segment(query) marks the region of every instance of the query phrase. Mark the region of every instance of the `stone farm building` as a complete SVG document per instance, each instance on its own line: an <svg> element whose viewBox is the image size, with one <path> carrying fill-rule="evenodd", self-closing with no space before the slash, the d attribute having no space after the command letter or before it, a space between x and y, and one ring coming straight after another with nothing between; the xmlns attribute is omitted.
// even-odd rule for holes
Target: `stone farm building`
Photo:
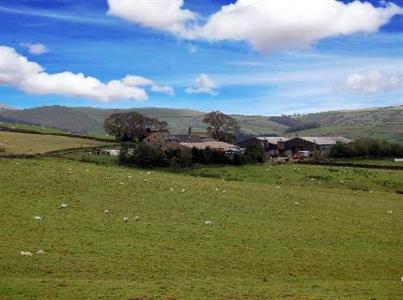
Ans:
<svg viewBox="0 0 403 300"><path fill-rule="evenodd" d="M294 154L297 154L301 151L326 153L332 146L339 142L347 144L353 141L343 137L296 137L292 138L282 137L256 137L244 141L239 143L240 146L245 148L252 145L259 145L263 147L268 155L272 156L285 155L290 156Z"/></svg>
<svg viewBox="0 0 403 300"><path fill-rule="evenodd" d="M172 135L166 132L160 132L156 133L152 133L142 141L151 146L167 148L168 149L178 149L176 148L189 149L196 148L200 150L204 150L207 148L218 151L222 151L228 153L232 153L241 151L240 147L236 145L219 141L209 137L205 134Z"/></svg>

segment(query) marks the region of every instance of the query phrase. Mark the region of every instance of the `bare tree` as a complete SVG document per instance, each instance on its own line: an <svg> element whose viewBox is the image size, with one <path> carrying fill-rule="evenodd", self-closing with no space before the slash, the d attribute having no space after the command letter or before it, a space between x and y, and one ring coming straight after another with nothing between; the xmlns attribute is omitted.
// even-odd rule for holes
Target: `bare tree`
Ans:
<svg viewBox="0 0 403 300"><path fill-rule="evenodd" d="M167 123L164 121L159 121L158 119L147 117L139 113L135 112L128 112L126 113L117 113L113 114L106 119L105 118L104 127L107 133L116 137L117 140L124 141L141 141L151 133L163 131L167 131Z"/></svg>
<svg viewBox="0 0 403 300"><path fill-rule="evenodd" d="M207 129L211 136L216 139L220 141L229 142L233 142L235 138L236 134L240 133L240 126L238 122L235 118L218 111L214 111L209 113L204 116L203 122L208 125Z"/></svg>

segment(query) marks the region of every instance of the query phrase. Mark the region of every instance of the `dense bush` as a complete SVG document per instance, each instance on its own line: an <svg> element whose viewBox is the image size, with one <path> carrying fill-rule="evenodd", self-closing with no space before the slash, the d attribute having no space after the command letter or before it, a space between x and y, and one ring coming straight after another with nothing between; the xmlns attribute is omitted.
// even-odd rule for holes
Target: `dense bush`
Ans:
<svg viewBox="0 0 403 300"><path fill-rule="evenodd" d="M130 164L142 167L163 167L169 165L169 161L165 153L162 149L154 148L142 143L132 145L133 147L126 145L122 148L119 159L120 162L126 164Z"/></svg>
<svg viewBox="0 0 403 300"><path fill-rule="evenodd" d="M264 163L267 159L266 154L263 148L264 147L262 147L258 145L254 145L247 147L245 153L245 158L246 162L255 163L253 162Z"/></svg>
<svg viewBox="0 0 403 300"><path fill-rule="evenodd" d="M227 154L221 151L217 151L210 148L207 148L203 150L195 148L191 150L181 149L165 149L152 147L141 143L135 144L126 144L122 147L119 159L120 164L134 165L142 167L164 167L169 166L175 169L189 167L196 163L197 164L223 164L240 165L246 163L262 163L266 161L266 155L264 149L258 146L252 146L247 148L244 154L240 153Z"/></svg>
<svg viewBox="0 0 403 300"><path fill-rule="evenodd" d="M403 157L403 145L394 143L390 143L386 141L373 139L360 139L348 144L338 143L330 149L329 156L333 158L363 157L375 158L390 157Z"/></svg>

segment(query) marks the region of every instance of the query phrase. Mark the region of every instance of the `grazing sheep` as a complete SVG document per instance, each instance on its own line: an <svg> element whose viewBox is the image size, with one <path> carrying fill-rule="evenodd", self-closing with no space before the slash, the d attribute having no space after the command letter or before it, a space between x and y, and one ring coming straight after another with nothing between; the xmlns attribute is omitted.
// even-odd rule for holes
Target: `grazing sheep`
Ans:
<svg viewBox="0 0 403 300"><path fill-rule="evenodd" d="M124 217L123 220L126 224L128 221L128 217Z"/></svg>
<svg viewBox="0 0 403 300"><path fill-rule="evenodd" d="M147 171L147 175L150 175L151 174L150 170L148 173Z"/></svg>
<svg viewBox="0 0 403 300"><path fill-rule="evenodd" d="M299 202L294 202L294 205L298 206L299 204Z"/></svg>
<svg viewBox="0 0 403 300"><path fill-rule="evenodd" d="M206 222L205 220L205 225L212 225L212 221L207 220Z"/></svg>
<svg viewBox="0 0 403 300"><path fill-rule="evenodd" d="M141 218L139 216L135 216L134 219L136 221L137 221Z"/></svg>
<svg viewBox="0 0 403 300"><path fill-rule="evenodd" d="M62 203L59 208L62 209L67 208L67 204L63 203Z"/></svg>
<svg viewBox="0 0 403 300"><path fill-rule="evenodd" d="M38 250L35 254L39 256L43 255L46 253L42 250Z"/></svg>
<svg viewBox="0 0 403 300"><path fill-rule="evenodd" d="M215 191L219 191L219 189L217 188L215 188Z"/></svg>
<svg viewBox="0 0 403 300"><path fill-rule="evenodd" d="M171 187L169 190L172 191L174 191L174 188Z"/></svg>
<svg viewBox="0 0 403 300"><path fill-rule="evenodd" d="M120 182L120 185L124 185L124 182Z"/></svg>
<svg viewBox="0 0 403 300"><path fill-rule="evenodd" d="M129 175L128 178L131 179L133 177Z"/></svg>
<svg viewBox="0 0 403 300"><path fill-rule="evenodd" d="M34 216L33 218L36 220L40 220L43 218L40 216Z"/></svg>
<svg viewBox="0 0 403 300"><path fill-rule="evenodd" d="M187 191L184 189L181 190L182 194L183 193Z"/></svg>
<svg viewBox="0 0 403 300"><path fill-rule="evenodd" d="M104 211L105 214L108 214L109 212L108 208L107 210L106 208Z"/></svg>
<svg viewBox="0 0 403 300"><path fill-rule="evenodd" d="M277 189L280 189L280 186L276 186Z"/></svg>
<svg viewBox="0 0 403 300"><path fill-rule="evenodd" d="M403 282L403 275L401 278L401 282Z"/></svg>
<svg viewBox="0 0 403 300"><path fill-rule="evenodd" d="M392 210L388 210L387 213L388 214L392 214L394 212Z"/></svg>
<svg viewBox="0 0 403 300"><path fill-rule="evenodd" d="M32 257L33 255L31 252L27 251L22 251L20 252L21 256Z"/></svg>

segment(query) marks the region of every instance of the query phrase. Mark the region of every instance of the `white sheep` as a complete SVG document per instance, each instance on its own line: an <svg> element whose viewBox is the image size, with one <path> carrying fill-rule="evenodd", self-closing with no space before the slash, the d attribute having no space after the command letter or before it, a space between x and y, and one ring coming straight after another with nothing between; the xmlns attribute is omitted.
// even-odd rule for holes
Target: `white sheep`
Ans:
<svg viewBox="0 0 403 300"><path fill-rule="evenodd" d="M182 194L183 193L187 191L184 189L181 190Z"/></svg>
<svg viewBox="0 0 403 300"><path fill-rule="evenodd" d="M126 224L128 221L128 217L124 217L123 220Z"/></svg>
<svg viewBox="0 0 403 300"><path fill-rule="evenodd" d="M45 254L46 253L42 250L38 250L35 254L40 256Z"/></svg>
<svg viewBox="0 0 403 300"><path fill-rule="evenodd" d="M67 204L63 203L62 203L59 208L62 209L67 208Z"/></svg>
<svg viewBox="0 0 403 300"><path fill-rule="evenodd" d="M387 213L388 214L392 214L394 212L392 210L388 210Z"/></svg>
<svg viewBox="0 0 403 300"><path fill-rule="evenodd" d="M174 191L174 188L171 187L169 190L172 191Z"/></svg>
<svg viewBox="0 0 403 300"><path fill-rule="evenodd" d="M108 208L107 210L106 208L104 211L105 214L108 214L109 212Z"/></svg>
<svg viewBox="0 0 403 300"><path fill-rule="evenodd" d="M298 206L299 204L299 202L294 202L294 205Z"/></svg>
<svg viewBox="0 0 403 300"><path fill-rule="evenodd" d="M33 255L31 252L27 251L22 251L20 252L21 256L32 257Z"/></svg>
<svg viewBox="0 0 403 300"><path fill-rule="evenodd" d="M136 221L137 221L141 218L139 216L135 216L134 219Z"/></svg>
<svg viewBox="0 0 403 300"><path fill-rule="evenodd" d="M40 220L43 218L40 216L34 216L33 218L36 220Z"/></svg>
<svg viewBox="0 0 403 300"><path fill-rule="evenodd" d="M205 225L212 225L212 221L208 220L206 222L205 220Z"/></svg>
<svg viewBox="0 0 403 300"><path fill-rule="evenodd" d="M215 188L215 191L219 191L219 189L217 188Z"/></svg>

